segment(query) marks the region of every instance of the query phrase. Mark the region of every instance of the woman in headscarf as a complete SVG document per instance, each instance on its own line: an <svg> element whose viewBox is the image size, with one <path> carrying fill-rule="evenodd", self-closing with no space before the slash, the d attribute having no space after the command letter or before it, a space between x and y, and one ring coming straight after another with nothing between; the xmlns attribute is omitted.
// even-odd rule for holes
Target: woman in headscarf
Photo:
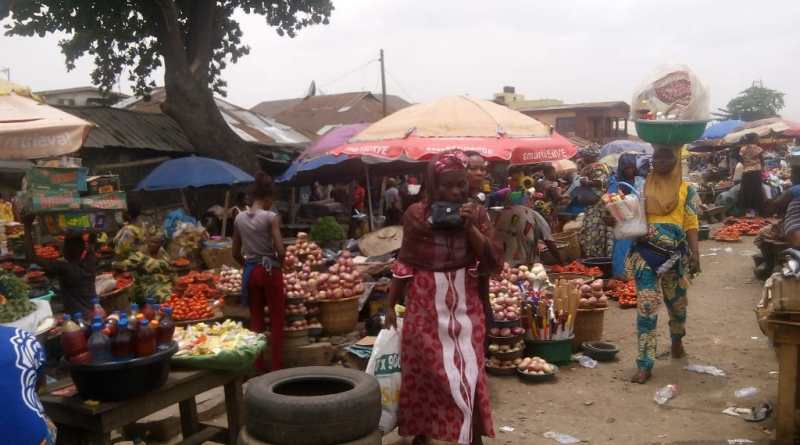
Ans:
<svg viewBox="0 0 800 445"><path fill-rule="evenodd" d="M461 152L444 153L429 165L428 195L426 199L409 207L403 216L404 237L398 260L395 264L386 315L386 327L396 326L395 303L404 294L406 307L401 348L402 388L400 394L398 423L400 436L415 436L413 445L428 444L430 439L461 444L481 444L481 436L494 437L484 366L484 341L486 330L483 302L479 295L479 273L496 273L501 267L501 251L494 240L492 226L485 208L468 201L467 157ZM441 229L436 226L432 213L432 203L441 201L461 204L459 214L464 224L457 228Z"/></svg>
<svg viewBox="0 0 800 445"><path fill-rule="evenodd" d="M637 371L632 378L633 383L644 383L650 378L657 350L657 333L656 329L658 308L663 300L667 307L672 344L671 352L673 358L681 358L685 356L682 340L684 336L687 304L687 291L690 275L700 271L698 245L698 218L697 213L700 201L695 189L682 180L681 164L678 159L678 150L668 147L657 147L653 156L653 169L646 179L645 188L645 206L649 232L634 245L625 267L635 280L637 292L637 332L638 342Z"/></svg>
<svg viewBox="0 0 800 445"><path fill-rule="evenodd" d="M644 178L637 175L637 155L632 153L624 153L619 158L615 184L609 188L609 192L619 192L625 195L634 193L638 196L642 193L645 182ZM621 278L625 276L625 262L632 244L632 240L628 239L614 240L613 251L612 260L614 277Z"/></svg>
<svg viewBox="0 0 800 445"><path fill-rule="evenodd" d="M582 174L585 178L585 185L583 181L577 196L578 201L585 206L583 225L579 234L579 241L584 257L610 257L612 252L614 239L612 227L608 223L611 217L600 198L607 192L611 175L611 170L607 165L601 162L594 162L584 167Z"/></svg>

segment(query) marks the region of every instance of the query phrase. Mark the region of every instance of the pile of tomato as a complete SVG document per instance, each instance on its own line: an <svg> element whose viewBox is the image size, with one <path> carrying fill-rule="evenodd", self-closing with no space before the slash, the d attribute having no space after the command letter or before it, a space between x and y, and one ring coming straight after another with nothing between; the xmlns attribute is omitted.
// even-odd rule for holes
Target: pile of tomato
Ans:
<svg viewBox="0 0 800 445"><path fill-rule="evenodd" d="M732 225L728 225L719 229L712 233L711 238L718 241L729 242L735 242L741 240L741 232L736 226Z"/></svg>
<svg viewBox="0 0 800 445"><path fill-rule="evenodd" d="M631 281L616 281L613 287L608 292L612 298L617 299L621 307L633 307L637 305L637 300L635 283L632 279Z"/></svg>
<svg viewBox="0 0 800 445"><path fill-rule="evenodd" d="M725 221L726 228L730 228L732 230L737 230L741 235L750 236L756 236L761 229L771 224L770 221L763 218L731 218Z"/></svg>
<svg viewBox="0 0 800 445"><path fill-rule="evenodd" d="M116 282L115 290L123 289L128 287L133 283L133 279L129 273L122 273L115 276Z"/></svg>
<svg viewBox="0 0 800 445"><path fill-rule="evenodd" d="M50 245L35 245L34 250L36 256L43 259L47 259L51 260L58 259L61 255L57 247Z"/></svg>
<svg viewBox="0 0 800 445"><path fill-rule="evenodd" d="M576 260L569 264L565 266L557 265L553 265L550 270L554 273L576 273L598 277L604 275L601 269L597 267L588 267L584 265Z"/></svg>
<svg viewBox="0 0 800 445"><path fill-rule="evenodd" d="M209 304L208 300L200 295L191 296L181 295L173 293L167 300L163 302L163 306L172 308L172 317L176 320L182 321L185 320L196 320L210 318L214 315L214 311Z"/></svg>

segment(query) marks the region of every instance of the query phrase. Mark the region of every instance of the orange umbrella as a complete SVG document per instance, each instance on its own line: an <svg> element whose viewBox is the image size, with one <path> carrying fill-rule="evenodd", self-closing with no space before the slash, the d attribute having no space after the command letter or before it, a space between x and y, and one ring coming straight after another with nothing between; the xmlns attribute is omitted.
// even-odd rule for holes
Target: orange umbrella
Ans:
<svg viewBox="0 0 800 445"><path fill-rule="evenodd" d="M80 149L87 136L92 124L48 105L41 103L32 97L18 95L18 90L9 91L0 95L0 160L25 160L60 156L72 153ZM0 91L4 91L4 85L0 85Z"/></svg>

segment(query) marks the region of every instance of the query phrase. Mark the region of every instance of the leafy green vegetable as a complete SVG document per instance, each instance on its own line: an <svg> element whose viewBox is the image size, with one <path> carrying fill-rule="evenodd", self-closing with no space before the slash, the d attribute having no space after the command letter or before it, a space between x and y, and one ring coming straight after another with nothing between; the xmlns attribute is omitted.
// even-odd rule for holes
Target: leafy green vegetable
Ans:
<svg viewBox="0 0 800 445"><path fill-rule="evenodd" d="M0 272L0 293L6 296L9 300L22 299L28 300L30 292L30 287L24 280L9 272Z"/></svg>
<svg viewBox="0 0 800 445"><path fill-rule="evenodd" d="M36 305L27 298L22 298L18 299L10 299L4 304L0 304L0 323L9 323L24 317L35 311Z"/></svg>
<svg viewBox="0 0 800 445"><path fill-rule="evenodd" d="M345 239L346 233L344 228L336 222L335 218L331 216L327 216L319 219L319 221L311 228L310 235L313 240L319 243L323 243L331 241L337 241Z"/></svg>

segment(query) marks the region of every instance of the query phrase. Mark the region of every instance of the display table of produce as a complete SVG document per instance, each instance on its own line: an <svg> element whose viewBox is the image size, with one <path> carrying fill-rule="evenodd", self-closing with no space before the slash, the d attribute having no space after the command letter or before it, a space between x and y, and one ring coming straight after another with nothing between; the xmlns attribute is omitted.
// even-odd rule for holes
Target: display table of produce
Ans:
<svg viewBox="0 0 800 445"><path fill-rule="evenodd" d="M58 426L59 442L72 443L111 444L111 431L133 423L171 405L179 404L183 439L187 443L200 443L211 441L235 445L242 422L242 390L243 372L173 369L163 387L156 391L121 402L89 402L78 396L70 379L65 379L40 390L41 401L48 416ZM220 386L224 387L228 429L205 425L199 422L195 396Z"/></svg>

